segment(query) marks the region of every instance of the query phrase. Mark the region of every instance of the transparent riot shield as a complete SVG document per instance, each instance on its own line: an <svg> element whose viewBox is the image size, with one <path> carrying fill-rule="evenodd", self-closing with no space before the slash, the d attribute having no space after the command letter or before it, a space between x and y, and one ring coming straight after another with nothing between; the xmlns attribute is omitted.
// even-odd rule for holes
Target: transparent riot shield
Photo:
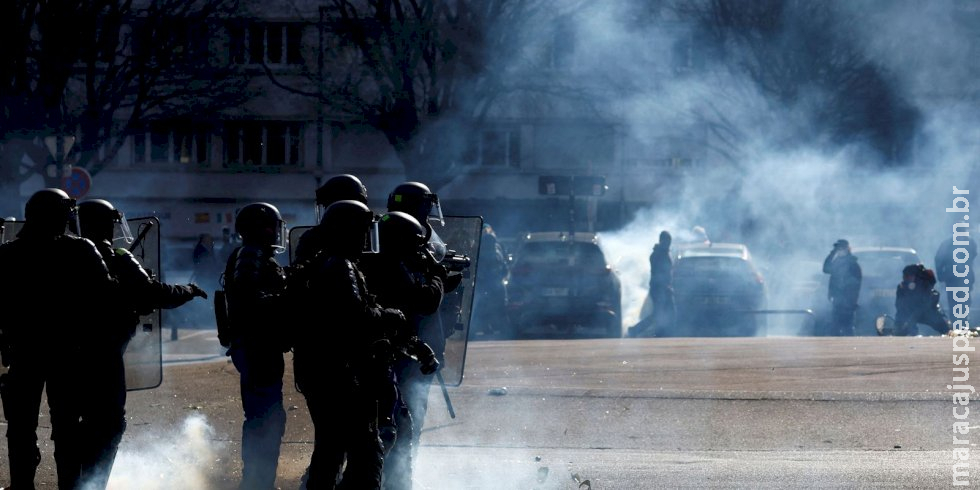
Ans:
<svg viewBox="0 0 980 490"><path fill-rule="evenodd" d="M439 313L442 317L442 323L448 334L445 351L445 362L441 370L442 377L447 385L458 386L462 383L468 337L478 266L477 260L482 234L483 218L478 216L444 216L445 226L433 225L434 229L443 241L450 252L442 262L448 269L462 273L463 279L459 287L444 296Z"/></svg>
<svg viewBox="0 0 980 490"><path fill-rule="evenodd" d="M296 250L298 246L300 237L307 231L313 228L313 226L295 226L297 227L290 228L288 234L288 254L289 263L292 264L296 257Z"/></svg>
<svg viewBox="0 0 980 490"><path fill-rule="evenodd" d="M2 230L0 230L0 243L6 243L15 239L17 235L23 227L25 223L24 221L12 220L8 221L4 220Z"/></svg>
<svg viewBox="0 0 980 490"><path fill-rule="evenodd" d="M126 385L128 391L157 388L162 382L162 335L164 314L158 309L149 314L141 316L134 335L130 341L124 354L124 360L126 368ZM160 279L161 264L160 223L154 216L144 218L127 218L134 238L132 243L127 243L123 240L118 240L112 244L116 248L127 248L153 278Z"/></svg>

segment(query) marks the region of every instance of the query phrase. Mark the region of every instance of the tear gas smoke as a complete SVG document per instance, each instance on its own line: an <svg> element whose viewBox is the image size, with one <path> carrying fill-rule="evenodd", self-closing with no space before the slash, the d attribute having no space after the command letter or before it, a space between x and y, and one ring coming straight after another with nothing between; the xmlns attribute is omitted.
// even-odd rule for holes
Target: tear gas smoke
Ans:
<svg viewBox="0 0 980 490"><path fill-rule="evenodd" d="M120 489L162 490L175 488L206 489L210 487L210 477L215 474L214 464L222 448L213 438L213 429L203 415L193 415L185 419L181 432L174 434L163 434L153 431L127 434L124 438L114 464L108 485L108 489Z"/></svg>

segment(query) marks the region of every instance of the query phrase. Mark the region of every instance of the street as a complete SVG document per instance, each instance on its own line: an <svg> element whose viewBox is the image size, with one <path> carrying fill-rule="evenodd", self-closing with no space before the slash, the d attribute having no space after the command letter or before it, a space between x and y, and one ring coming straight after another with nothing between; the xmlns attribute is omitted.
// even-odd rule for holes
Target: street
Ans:
<svg viewBox="0 0 980 490"><path fill-rule="evenodd" d="M948 338L772 338L552 340L471 342L462 386L448 389L457 417L451 419L439 388L433 387L417 465L416 489L487 489L508 488L566 489L846 487L932 488L948 486L952 483L953 413L950 394L952 341ZM234 488L240 473L240 429L242 420L235 369L222 356L197 363L189 345L208 346L207 334L181 331L183 361L166 342L164 382L158 389L129 393L129 424L109 486L113 488ZM302 396L293 390L291 370L287 372L286 405L289 419L280 462L278 486L296 489L311 452L313 432ZM37 483L50 486L55 482L47 413L43 414L39 435L44 456ZM207 359L209 352L197 352L197 359Z"/></svg>

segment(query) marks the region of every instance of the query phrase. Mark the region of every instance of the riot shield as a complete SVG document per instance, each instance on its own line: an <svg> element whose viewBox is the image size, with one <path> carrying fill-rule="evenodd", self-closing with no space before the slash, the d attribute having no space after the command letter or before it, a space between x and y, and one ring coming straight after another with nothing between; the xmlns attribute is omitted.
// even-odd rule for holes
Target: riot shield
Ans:
<svg viewBox="0 0 980 490"><path fill-rule="evenodd" d="M310 226L297 226L289 229L288 236L288 255L289 263L292 264L295 259L296 250L298 246L300 237L307 231L313 227L312 225Z"/></svg>
<svg viewBox="0 0 980 490"><path fill-rule="evenodd" d="M439 313L442 317L442 323L448 334L445 351L445 361L440 372L447 385L458 386L462 383L468 337L478 266L477 260L482 234L483 218L478 216L444 216L445 226L434 225L434 229L452 252L442 262L451 270L463 273L463 279L459 287L444 296ZM467 267L464 257L470 259Z"/></svg>
<svg viewBox="0 0 980 490"><path fill-rule="evenodd" d="M23 227L25 223L24 221L15 220L5 221L3 223L2 233L0 233L0 243L5 243L11 241L16 238L17 235Z"/></svg>
<svg viewBox="0 0 980 490"><path fill-rule="evenodd" d="M126 385L128 391L157 388L162 382L162 341L163 317L162 310L158 309L149 314L141 316L134 335L130 341L124 354L124 360L126 368ZM153 278L159 279L161 269L160 222L154 216L144 218L126 218L134 236L133 243L127 243L123 240L118 240L112 244L116 248L127 248Z"/></svg>

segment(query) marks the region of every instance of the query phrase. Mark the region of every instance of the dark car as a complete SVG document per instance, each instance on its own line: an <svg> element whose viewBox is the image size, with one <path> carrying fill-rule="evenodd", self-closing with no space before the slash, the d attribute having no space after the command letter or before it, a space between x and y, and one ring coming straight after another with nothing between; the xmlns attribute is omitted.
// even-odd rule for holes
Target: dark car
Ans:
<svg viewBox="0 0 980 490"><path fill-rule="evenodd" d="M527 234L518 245L511 268L507 286L508 296L507 311L514 337L546 336L575 337L622 337L621 284L616 272L608 263L599 245L598 237L594 233L540 232Z"/></svg>
<svg viewBox="0 0 980 490"><path fill-rule="evenodd" d="M674 252L673 284L676 309L676 322L673 328L662 332L657 331L657 336L756 336L765 325L765 317L755 313L766 308L767 300L766 286L763 277L753 262L750 252L745 245L733 243L714 243L682 246Z"/></svg>

